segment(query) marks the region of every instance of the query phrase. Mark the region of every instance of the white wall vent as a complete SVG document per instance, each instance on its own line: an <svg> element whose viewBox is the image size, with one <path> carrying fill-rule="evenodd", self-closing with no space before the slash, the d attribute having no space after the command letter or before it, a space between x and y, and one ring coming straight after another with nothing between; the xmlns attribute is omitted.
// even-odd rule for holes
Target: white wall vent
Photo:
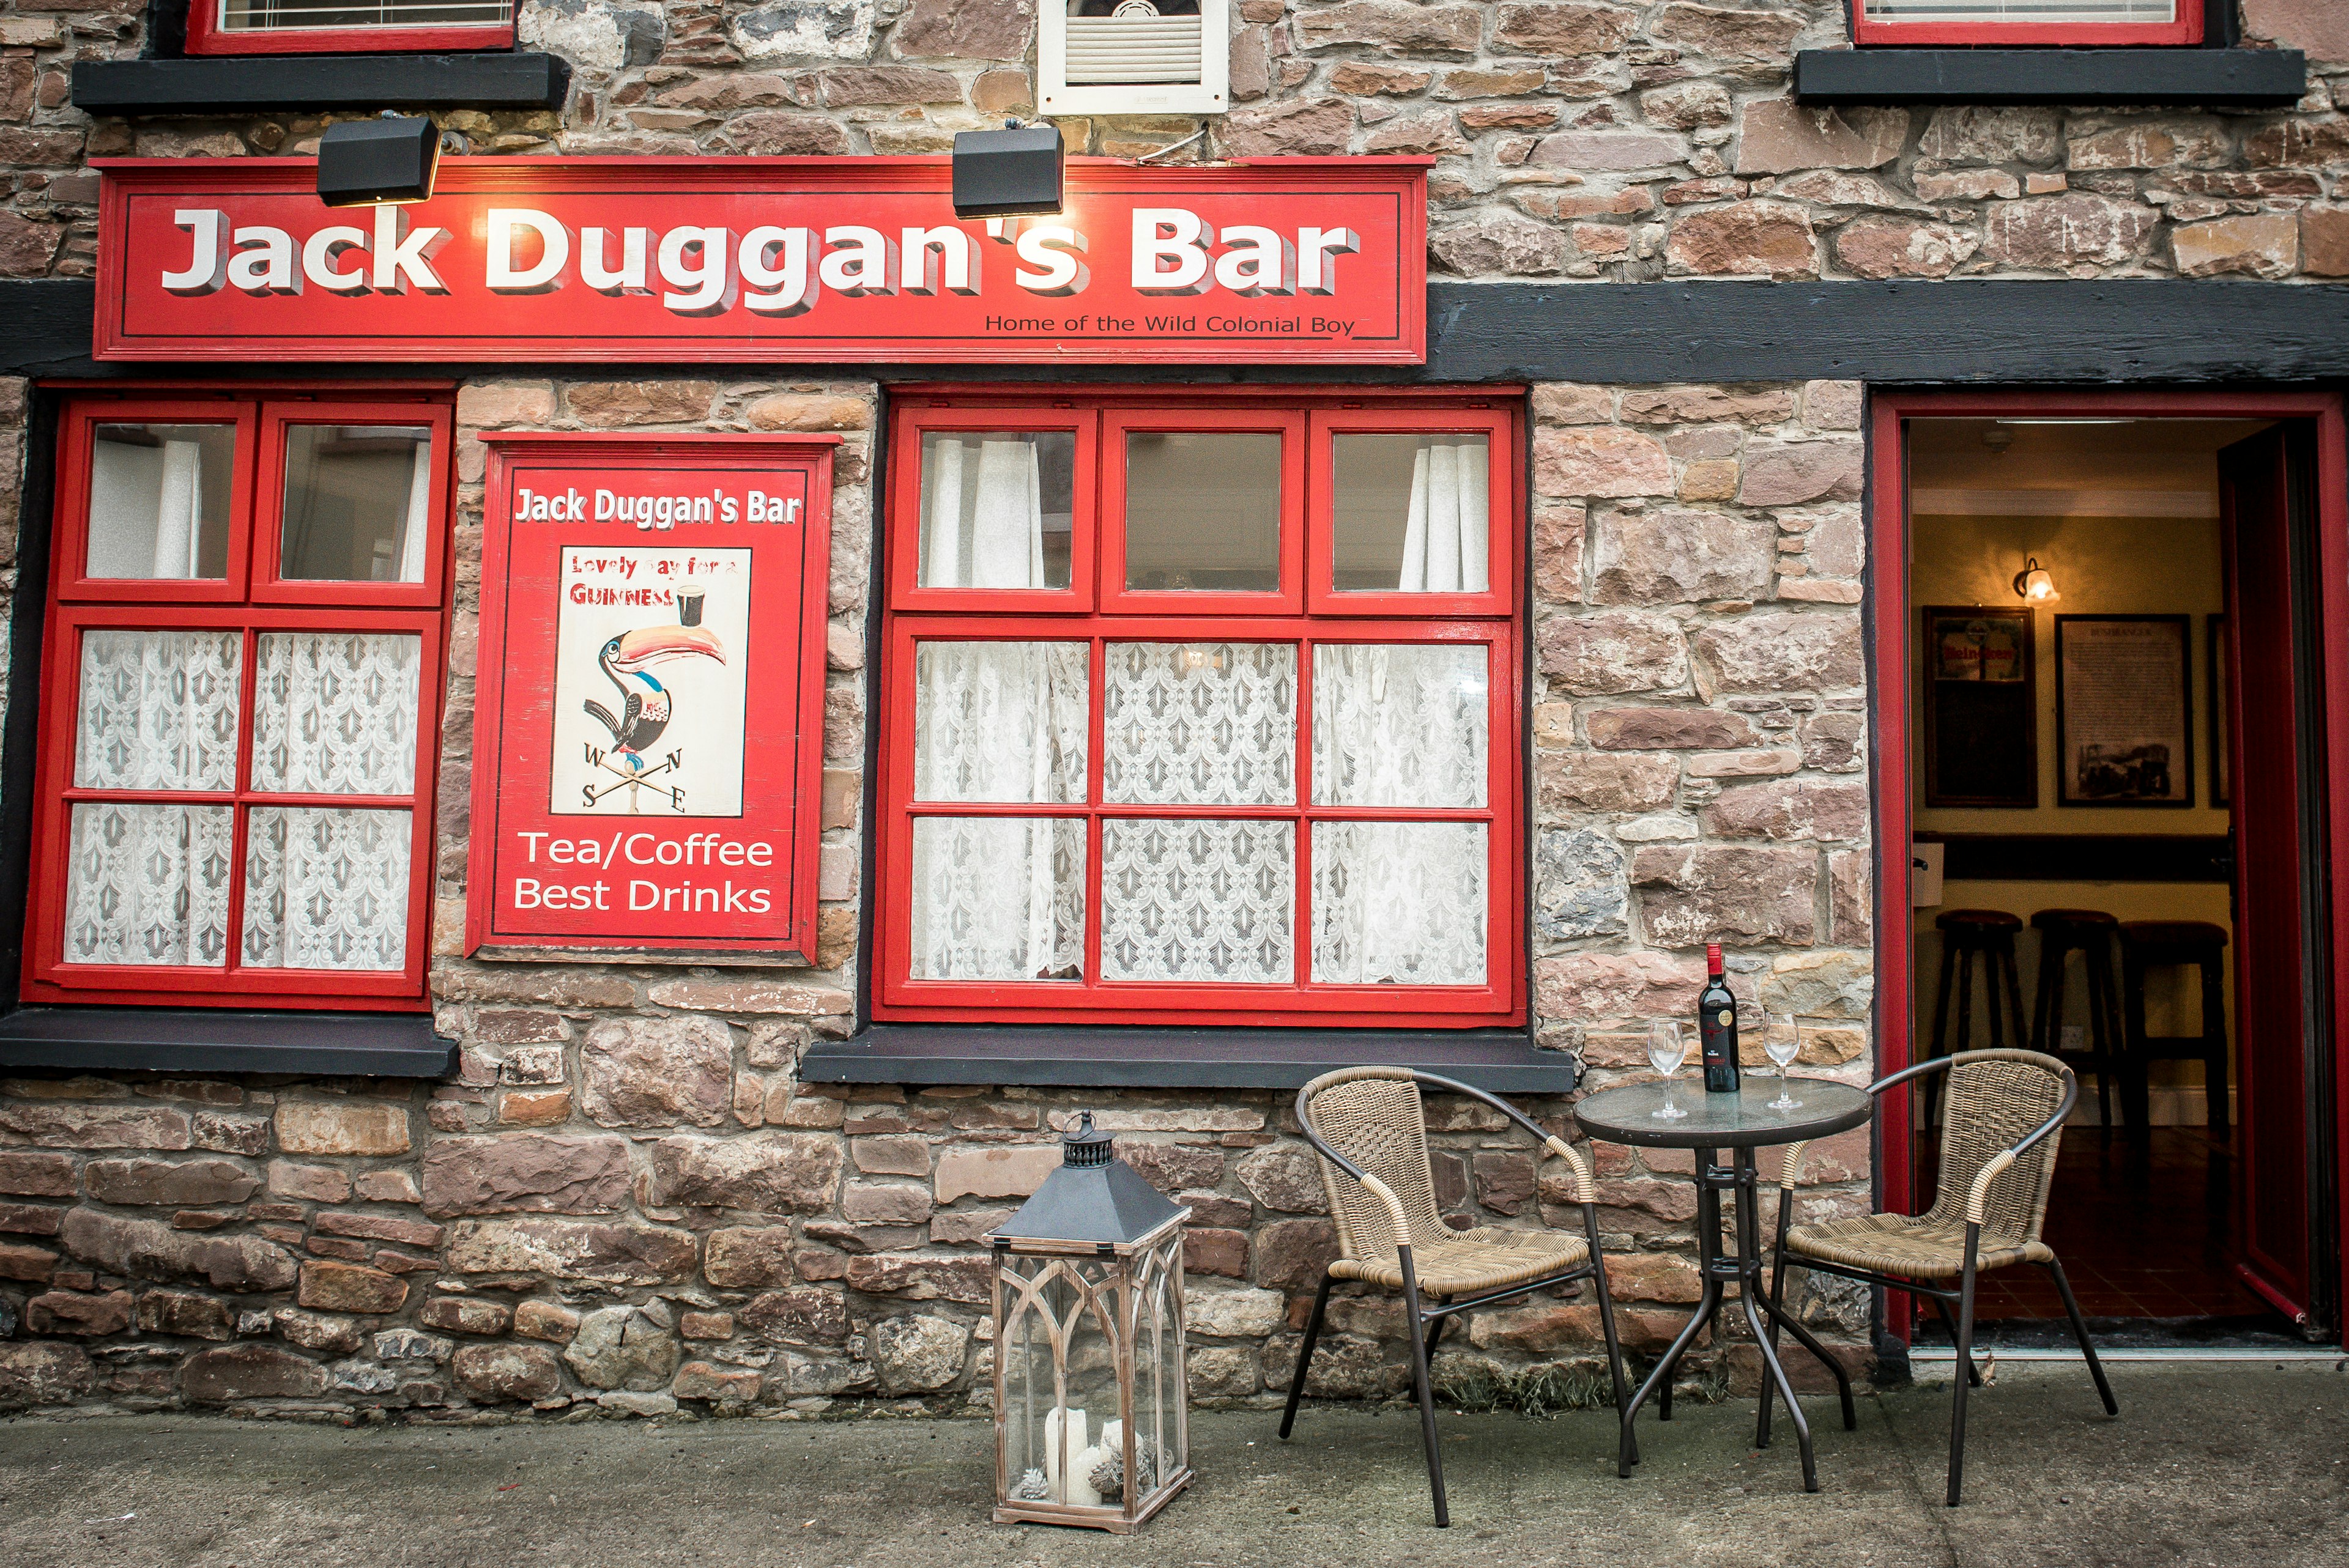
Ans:
<svg viewBox="0 0 2349 1568"><path fill-rule="evenodd" d="M1040 110L1046 115L1220 114L1228 109L1229 0L1043 0L1040 33Z"/></svg>

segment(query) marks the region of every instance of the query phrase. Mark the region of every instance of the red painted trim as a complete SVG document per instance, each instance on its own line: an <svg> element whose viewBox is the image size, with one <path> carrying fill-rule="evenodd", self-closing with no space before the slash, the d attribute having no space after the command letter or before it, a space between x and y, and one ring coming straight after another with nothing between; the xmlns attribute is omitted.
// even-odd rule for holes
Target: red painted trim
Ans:
<svg viewBox="0 0 2349 1568"><path fill-rule="evenodd" d="M1301 613L1304 601L1307 421L1303 411L1261 408L1234 410L1189 406L1170 407L1108 410L1102 413L1100 520L1102 565L1098 601L1104 614L1257 615ZM1281 438L1278 589L1271 592L1144 591L1129 588L1126 555L1126 448L1130 435L1146 432L1274 434Z"/></svg>
<svg viewBox="0 0 2349 1568"><path fill-rule="evenodd" d="M892 531L887 566L891 605L900 610L1069 613L1093 609L1100 418L1098 409L1075 410L1071 404L1011 403L962 408L908 408L901 417L891 465L892 495L914 497L916 509L922 493L924 438L927 433L1006 431L1019 433L1071 432L1074 444L1070 585L1064 589L1030 592L925 587L919 583L920 527L917 509L910 525Z"/></svg>
<svg viewBox="0 0 2349 1568"><path fill-rule="evenodd" d="M238 397L74 397L60 420L57 548L45 625L44 697L37 727L34 840L22 996L28 1002L424 1011L435 859L434 802L447 659L449 577L445 540L433 543L426 591L408 608L336 602L267 605L246 598L264 401L282 389L268 387ZM401 972L382 974L247 969L239 965L245 820L255 805L386 806L412 813L407 964ZM322 627L414 631L423 641L414 791L398 797L310 796L252 790L249 780L255 639L268 630ZM68 965L62 959L70 809L76 799L171 799L232 804L236 813L226 964L221 968ZM78 639L85 628L145 626L244 628L236 788L223 792L150 792L83 789L72 786L79 676ZM239 425L228 583L195 585L88 579L79 573L86 557L90 436L95 425L192 417L213 423L226 415ZM435 419L448 428L450 405L396 397L354 406L372 421ZM434 500L436 521L445 526L455 465L444 455Z"/></svg>
<svg viewBox="0 0 2349 1568"><path fill-rule="evenodd" d="M900 480L890 492L891 607L885 615L880 686L878 874L875 879L874 1016L888 1019L1055 1023L1380 1025L1450 1027L1522 1024L1526 1016L1522 945L1525 861L1520 744L1525 712L1513 552L1498 557L1510 567L1491 614L1474 617L1413 602L1414 615L1317 617L1303 609L1302 571L1316 477L1330 471L1309 417L1364 399L1361 392L1251 389L1230 396L1185 395L1164 388L1114 388L1071 401L1072 411L1100 415L1104 445L1124 428L1281 429L1286 437L1280 594L1099 593L1100 612L1073 612L1058 593L1060 614L1007 613L958 599L959 614L900 608L916 558L905 542L918 522L918 486L905 480L904 454L947 406L985 409L989 400L969 388L915 388L895 408ZM1102 800L1103 650L1110 642L1206 638L1285 641L1299 645L1296 805L1257 808L1121 805ZM1294 975L1287 984L1206 986L1099 981L1102 824L1117 818L1288 820L1297 823ZM1485 806L1443 810L1340 808L1311 805L1311 644L1408 641L1474 643L1487 646L1490 738ZM1313 822L1358 820L1473 821L1487 825L1494 873L1488 877L1486 983L1477 986L1327 985L1310 982L1309 891ZM912 823L927 816L1061 817L1087 823L1086 980L1072 982L941 982L910 980ZM915 643L923 639L1084 641L1092 664L1087 801L1071 805L913 803L913 685ZM1117 530L1121 462L1096 464L1099 527L1105 539ZM1514 537L1525 526L1516 484L1495 488L1495 538ZM1456 428L1464 400L1416 393L1433 428ZM1478 412L1470 418L1500 423L1509 474L1518 469L1516 415ZM1122 550L1107 542L1096 555L1102 582L1123 581ZM1506 395L1480 387L1476 402Z"/></svg>
<svg viewBox="0 0 2349 1568"><path fill-rule="evenodd" d="M1310 451L1314 467L1309 490L1307 608L1313 614L1330 615L1475 615L1509 614L1511 585L1516 582L1517 530L1501 523L1526 515L1517 404L1495 400L1488 408L1471 405L1443 411L1393 407L1361 408L1349 406L1312 414ZM1352 434L1482 434L1487 435L1492 526L1488 526L1487 589L1485 593L1419 593L1338 591L1333 584L1336 537L1337 438Z"/></svg>
<svg viewBox="0 0 2349 1568"><path fill-rule="evenodd" d="M232 30L220 26L216 18L221 0L195 0L187 8L186 52L192 56L230 56L306 53L378 54L512 48L515 33L513 22L450 26L385 26L347 27L272 27Z"/></svg>
<svg viewBox="0 0 2349 1568"><path fill-rule="evenodd" d="M1869 528L1877 824L1877 1070L1881 1077L1910 1062L1912 913L1907 900L1908 848L1912 830L1909 721L1908 517L1902 431L1906 420L1925 418L2309 418L2318 426L2320 506L2331 864L2349 864L2349 457L2340 397L2322 393L2139 390L2062 392L1991 390L1940 393L1882 393L1871 395ZM2349 886L2336 875L2332 886L2338 1193L2349 1194ZM1905 1107L1882 1112L1876 1182L1878 1206L1901 1212L1914 1206ZM2349 1303L2349 1213L2343 1213L2341 1297ZM1909 1315L1896 1293L1888 1328L1906 1338Z"/></svg>
<svg viewBox="0 0 2349 1568"><path fill-rule="evenodd" d="M450 536L447 490L437 486L431 499L423 579L418 583L293 580L282 578L283 507L289 427L304 425L429 427L432 433L432 459L442 474L453 469L453 410L446 405L388 405L379 402L269 401L263 405L256 517L278 519L276 526L254 528L252 542L252 596L257 603L433 606L440 601Z"/></svg>
<svg viewBox="0 0 2349 1568"><path fill-rule="evenodd" d="M1851 0L1850 20L1855 45L1863 47L1913 46L2199 46L2204 38L2203 0L2176 0L2176 20L2168 24L2113 23L2013 24L1986 21L1892 22L1868 20L1865 0Z"/></svg>
<svg viewBox="0 0 2349 1568"><path fill-rule="evenodd" d="M55 596L71 602L187 603L238 602L245 598L258 434L257 405L252 400L176 398L97 403L76 400L61 422L54 552ZM234 425L235 437L225 575L220 579L164 580L92 578L87 575L90 491L96 427L120 424Z"/></svg>
<svg viewBox="0 0 2349 1568"><path fill-rule="evenodd" d="M2328 862L2334 870L2330 882L2330 939L2334 1065L2334 1203L2340 1271L2333 1298L2338 1333L2349 1310L2349 878L2341 873L2349 864L2349 438L2339 397L2328 397L2316 417L2318 443L2319 603L2323 654L2325 751L2330 786L2326 829Z"/></svg>

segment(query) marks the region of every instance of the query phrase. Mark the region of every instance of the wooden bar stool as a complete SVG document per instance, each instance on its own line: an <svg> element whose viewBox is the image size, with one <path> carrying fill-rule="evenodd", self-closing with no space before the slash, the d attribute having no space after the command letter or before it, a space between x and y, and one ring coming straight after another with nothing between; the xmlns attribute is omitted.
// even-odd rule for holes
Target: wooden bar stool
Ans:
<svg viewBox="0 0 2349 1568"><path fill-rule="evenodd" d="M2214 923L2189 921L2135 921L2119 923L2126 1029L2123 1047L2124 1112L2140 1129L2149 1128L2148 1063L2154 1059L2199 1057L2204 1064L2208 1128L2223 1136L2229 1128L2228 1041L2223 984L2224 953L2230 940L2226 929ZM2148 968L2189 965L2200 970L2201 1028L2198 1035L2154 1037L2146 1034L2144 978Z"/></svg>
<svg viewBox="0 0 2349 1568"><path fill-rule="evenodd" d="M1975 1049L1971 1035L1972 979L1977 957L1981 962L1991 1049L2007 1047L1999 994L2002 969L2005 979L2007 1014L2013 1024L2013 1044L2019 1048L2026 1040L2013 940L2023 923L2017 915L1994 910L1958 909L1944 912L1935 919L1943 944L1933 1033L1925 1059L1930 1060L1951 1053L1946 1033L1954 975L1957 1006L1956 1050ZM1930 1075L1924 1080L1924 1127L1932 1126L1940 1075Z"/></svg>
<svg viewBox="0 0 2349 1568"><path fill-rule="evenodd" d="M2122 1030L2113 973L2114 940L2119 923L2107 912L2079 908L2048 908L2033 913L2029 923L2041 934L2030 1046L2033 1050L2075 1064L2084 1060L2096 1076L2100 1117L2107 1131L2112 1124L2111 1088ZM2073 952L2081 954L2085 970L2089 1049L2084 1053L2060 1050L2065 985Z"/></svg>

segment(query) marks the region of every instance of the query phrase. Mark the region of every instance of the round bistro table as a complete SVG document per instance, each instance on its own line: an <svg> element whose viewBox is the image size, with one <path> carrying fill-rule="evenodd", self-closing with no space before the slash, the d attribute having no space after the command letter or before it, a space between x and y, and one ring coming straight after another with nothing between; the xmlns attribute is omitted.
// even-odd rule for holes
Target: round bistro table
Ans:
<svg viewBox="0 0 2349 1568"><path fill-rule="evenodd" d="M1755 1345L1768 1377L1788 1405L1799 1446L1806 1491L1818 1491L1810 1431L1763 1321L1765 1312L1826 1365L1837 1382L1847 1429L1857 1425L1848 1374L1801 1322L1780 1313L1763 1288L1755 1149L1813 1140L1861 1126L1871 1118L1872 1099L1860 1088L1816 1079L1784 1080L1804 1102L1790 1111L1771 1110L1766 1102L1779 1096L1782 1079L1750 1082L1734 1095L1704 1092L1697 1082L1683 1079L1670 1086L1685 1117L1661 1120L1653 1114L1665 1101L1667 1085L1658 1081L1597 1092L1574 1107L1579 1126L1596 1140L1639 1147L1692 1150L1702 1295L1691 1318L1620 1416L1619 1473L1627 1478L1639 1455L1633 1427L1637 1412L1651 1395L1658 1397L1659 1419L1670 1420L1671 1374L1699 1333L1716 1317L1728 1283L1736 1282ZM1724 1253L1720 1193L1735 1192L1736 1224L1730 1249ZM1723 1149L1733 1153L1727 1167L1717 1162ZM1762 1388L1765 1418L1771 1384ZM1766 1427L1757 1446L1767 1446Z"/></svg>

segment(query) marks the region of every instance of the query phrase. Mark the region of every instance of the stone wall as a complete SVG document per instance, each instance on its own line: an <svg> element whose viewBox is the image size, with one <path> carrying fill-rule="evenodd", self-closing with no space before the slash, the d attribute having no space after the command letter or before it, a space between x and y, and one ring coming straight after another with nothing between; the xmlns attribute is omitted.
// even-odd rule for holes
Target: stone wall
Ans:
<svg viewBox="0 0 2349 1568"><path fill-rule="evenodd" d="M440 1030L462 1042L460 1074L447 1084L44 1074L0 1085L0 1403L409 1411L451 1420L537 1411L822 1413L846 1400L918 1398L954 1410L985 1399L987 1260L978 1242L1056 1161L1055 1128L1078 1108L1097 1109L1128 1160L1193 1209L1194 1384L1201 1398L1268 1400L1288 1377L1316 1274L1335 1240L1319 1179L1283 1094L808 1087L794 1069L809 1040L850 1026L867 687L862 638L874 523L868 471L878 395L872 384L740 377L617 382L502 375L460 387L457 605L441 768L433 997ZM1542 1042L1583 1054L1599 1086L1639 1068L1626 1025L1692 1011L1704 941L1731 945L1734 985L1749 1002L1844 1020L1814 1041L1813 1070L1865 1082L1869 996L1859 624L1859 387L1540 387L1534 394L1537 834L1530 872ZM838 430L820 970L473 963L460 956L484 429ZM1688 1254L1693 1194L1665 1162L1600 1148L1602 1220L1630 1345L1659 1349L1698 1285ZM1481 1107L1436 1107L1438 1188L1461 1222L1575 1224L1559 1172ZM1544 1368L1595 1369L1595 1313L1588 1299L1537 1298L1477 1317L1441 1360L1447 1387L1480 1398ZM1408 1377L1392 1299L1340 1297L1317 1392L1392 1395ZM1864 1139L1824 1145L1809 1173L1812 1212L1855 1212L1866 1202ZM1844 1293L1806 1304L1858 1360L1865 1307ZM1528 1108L1571 1135L1567 1105Z"/></svg>
<svg viewBox="0 0 2349 1568"><path fill-rule="evenodd" d="M1444 274L1635 281L1681 277L2349 276L2349 39L2330 0L2246 0L2248 41L2306 48L2314 70L2309 97L2289 112L2067 111L2054 108L1804 109L1788 98L1793 51L1845 44L1847 0L1751 5L1551 3L1237 0L1231 49L1232 114L1061 121L1073 148L1130 157L1209 130L1184 157L1356 152L1433 155L1432 263ZM1029 110L1035 46L1032 5L1021 0L781 0L731 4L521 0L521 41L570 59L574 86L560 111L436 114L480 153L678 155L927 153L945 150L953 133ZM0 158L13 186L0 211L0 277L93 272L97 183L83 160L97 155L236 156L309 152L325 120L281 116L228 120L92 120L67 101L70 61L137 55L145 42L141 0L0 0Z"/></svg>

